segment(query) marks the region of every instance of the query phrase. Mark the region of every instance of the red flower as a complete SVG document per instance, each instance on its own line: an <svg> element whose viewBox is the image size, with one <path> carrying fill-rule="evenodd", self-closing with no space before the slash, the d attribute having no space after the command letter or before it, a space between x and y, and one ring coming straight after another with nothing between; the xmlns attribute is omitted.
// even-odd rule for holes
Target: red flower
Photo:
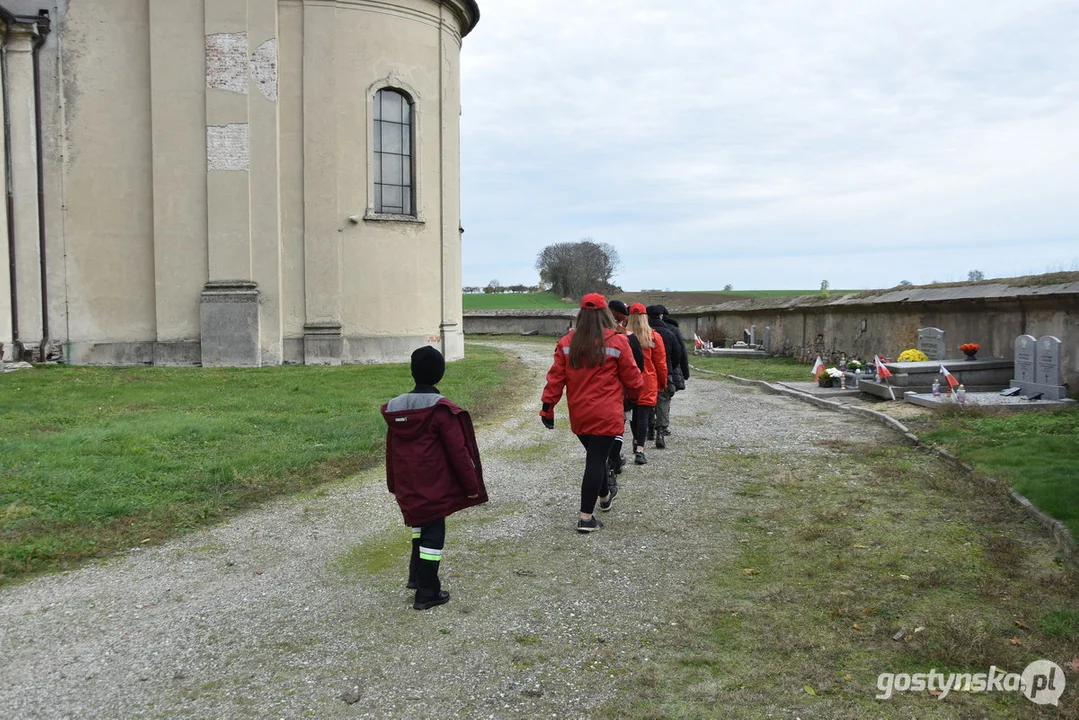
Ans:
<svg viewBox="0 0 1079 720"><path fill-rule="evenodd" d="M980 345L976 343L967 343L960 346L959 349L963 352L969 354L977 353L980 348Z"/></svg>

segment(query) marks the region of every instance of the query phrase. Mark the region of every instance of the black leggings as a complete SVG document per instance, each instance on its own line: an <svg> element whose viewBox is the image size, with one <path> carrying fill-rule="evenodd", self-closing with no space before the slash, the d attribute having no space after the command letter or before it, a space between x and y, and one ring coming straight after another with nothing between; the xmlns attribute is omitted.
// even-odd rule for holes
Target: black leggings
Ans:
<svg viewBox="0 0 1079 720"><path fill-rule="evenodd" d="M584 475L582 480L580 513L593 514L598 497L607 496L609 490L607 478L608 466L608 458L615 439L614 436L578 435L579 439L586 450L586 459Z"/></svg>
<svg viewBox="0 0 1079 720"><path fill-rule="evenodd" d="M638 447L644 448L645 444L650 414L654 409L654 406L633 405L631 424L634 446L635 453Z"/></svg>

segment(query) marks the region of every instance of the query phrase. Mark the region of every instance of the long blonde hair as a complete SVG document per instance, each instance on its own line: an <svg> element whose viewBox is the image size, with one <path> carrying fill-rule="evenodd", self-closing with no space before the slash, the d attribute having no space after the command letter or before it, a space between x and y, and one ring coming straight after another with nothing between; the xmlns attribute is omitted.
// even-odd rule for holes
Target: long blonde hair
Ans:
<svg viewBox="0 0 1079 720"><path fill-rule="evenodd" d="M599 309L582 308L578 313L575 331L569 345L569 363L572 368L577 369L584 367L594 367L604 364L606 357L604 330L609 329L613 330L616 326L613 316L607 307Z"/></svg>
<svg viewBox="0 0 1079 720"><path fill-rule="evenodd" d="M637 336L642 348L651 348L655 345L653 337L653 332L648 322L646 315L640 314L630 314L628 322L628 330Z"/></svg>

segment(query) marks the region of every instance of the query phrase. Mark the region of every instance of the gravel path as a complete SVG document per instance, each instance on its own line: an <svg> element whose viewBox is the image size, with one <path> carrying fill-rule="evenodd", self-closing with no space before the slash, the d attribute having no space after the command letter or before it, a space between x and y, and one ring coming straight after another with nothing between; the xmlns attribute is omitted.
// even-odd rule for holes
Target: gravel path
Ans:
<svg viewBox="0 0 1079 720"><path fill-rule="evenodd" d="M0 718L268 718L587 717L613 693L619 672L648 661L648 647L657 633L677 631L679 598L699 575L735 556L736 542L700 547L693 521L700 508L722 508L740 481L713 465L716 452L816 454L819 439L849 437L856 420L739 385L695 377L672 404L672 434L666 451L649 449L647 467L627 466L605 530L585 537L574 532L584 451L569 431L564 401L558 406L556 431L546 431L538 421L539 394L552 349L536 343L490 342L512 351L528 365L534 385L524 404L477 428L492 502L449 519L442 583L454 594L450 604L422 613L410 609L411 592L404 589L409 539L380 467L310 495L275 501L223 525L199 531L161 547L140 549L99 564L0 590ZM350 571L356 558L383 559L385 569L372 574ZM859 435L888 441L895 436L862 422Z"/></svg>

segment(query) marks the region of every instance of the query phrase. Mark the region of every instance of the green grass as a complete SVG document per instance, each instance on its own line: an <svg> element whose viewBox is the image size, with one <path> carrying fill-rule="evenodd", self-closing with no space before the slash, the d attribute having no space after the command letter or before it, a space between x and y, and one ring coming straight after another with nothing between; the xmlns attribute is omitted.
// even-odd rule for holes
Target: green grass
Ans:
<svg viewBox="0 0 1079 720"><path fill-rule="evenodd" d="M1005 481L1043 510L1064 523L1075 537L1079 540L1079 410L1070 409L1055 412L1010 414L1006 415L959 413L940 416L933 428L922 434L925 440L947 448L975 466L978 471Z"/></svg>
<svg viewBox="0 0 1079 720"><path fill-rule="evenodd" d="M254 369L44 367L0 375L0 537L0 582L46 570L71 567L80 561L143 543L159 541L275 495L304 490L351 474L380 460L386 428L379 412L381 404L413 386L407 365L334 367L279 367ZM440 388L446 396L475 412L496 406L512 388L517 371L497 349L469 346L467 359L450 365Z"/></svg>
<svg viewBox="0 0 1079 720"><path fill-rule="evenodd" d="M782 381L812 381L811 366L791 358L780 357L756 359L740 358L718 358L690 355L691 365L716 373L729 374L748 379L763 380L771 382Z"/></svg>
<svg viewBox="0 0 1079 720"><path fill-rule="evenodd" d="M577 307L576 303L565 302L554 295L547 293L524 293L520 294L506 293L491 294L465 293L463 297L463 307L464 311L475 310L514 309L571 309Z"/></svg>
<svg viewBox="0 0 1079 720"><path fill-rule="evenodd" d="M1015 673L1037 658L1069 663L1079 642L1079 572L1055 556L1053 542L996 485L984 483L915 448L852 440L820 443L830 451L822 456L717 454L710 464L741 480L741 489L698 524L702 556L712 556L704 579L688 590L676 613L678 629L642 640L648 662L637 664L600 716L614 718L809 717L832 718L1034 718L1048 714L1017 694L955 692L943 701L923 693L898 692L889 700L876 700L878 675L883 672L987 672L991 664ZM1079 698L1069 688L1049 717L1079 718ZM718 548L739 548L729 555Z"/></svg>

